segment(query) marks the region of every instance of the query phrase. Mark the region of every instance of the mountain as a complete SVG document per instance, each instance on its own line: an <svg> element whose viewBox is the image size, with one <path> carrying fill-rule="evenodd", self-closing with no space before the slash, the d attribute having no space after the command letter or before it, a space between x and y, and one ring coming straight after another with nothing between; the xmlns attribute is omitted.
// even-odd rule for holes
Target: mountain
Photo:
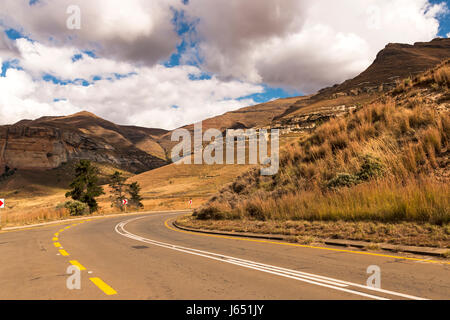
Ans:
<svg viewBox="0 0 450 320"><path fill-rule="evenodd" d="M87 159L101 163L106 163L131 172L142 172L167 164L165 157L165 152L155 140L160 136L168 131L160 129L151 129L128 126L121 126L100 118L89 112L81 112L73 115L60 117L43 117L36 120L22 120L15 124L0 126L0 166L3 170L7 167L13 169L54 169L65 163L81 159Z"/></svg>
<svg viewBox="0 0 450 320"><path fill-rule="evenodd" d="M445 154L438 150L433 155L428 142L436 140L432 134L441 128L431 126L424 110L448 108L448 86L446 93L442 88L434 89L437 84L418 81L417 76L407 82L400 82L394 90L403 89L406 83L415 83L414 87L399 95L389 95L390 84L430 65L435 66L445 57L450 59L449 38L413 45L387 45L370 67L355 78L330 88L326 88L313 95L276 100L226 113L203 121L203 129L217 128L223 131L229 128L280 128L283 134L280 141L281 148L290 149L289 142L299 143L311 131L312 137L302 144L304 151L294 148L293 160L303 162L298 165L282 163L283 177L295 175L286 187L317 181L327 182L336 173L355 173L362 160L355 154L361 147L364 152L375 151L383 146L384 140L378 140L379 123L359 123L360 119L371 115L363 110L367 105L375 109L374 120L379 118L375 103L383 101L383 96L405 103L401 108L391 107L395 114L387 113L394 120L390 135L383 134L385 138L398 137L396 144L411 143L420 138L426 149L413 145L409 148L398 147L394 156L403 156L411 161L411 167L417 166L410 154L415 154L419 162L438 167L433 174L444 177L448 172L438 173L449 166L444 164ZM24 120L12 125L0 126L0 168L21 169L0 175L0 190L3 196L8 198L9 207L20 217L26 212L34 212L41 207L54 208L54 204L65 200L64 195L73 176L73 162L83 157L101 163L102 183L107 183L108 177L117 167L122 168L125 174L141 184L145 205L160 209L186 208L188 199L194 199L195 206L206 202L210 195L214 194L229 182L240 182L248 187L248 192L252 187L273 189L283 192L282 181L262 181L257 185L253 182L235 178L248 170L250 166L208 166L188 165L184 166L168 165L166 160L174 143L170 141L172 131L117 125L86 112L64 117L45 117L35 120ZM320 125L330 121L334 126L318 140L314 134ZM342 129L338 120L345 120L352 131L348 137L342 132L336 135L336 130ZM232 192L219 195L226 203L230 198L238 199L242 196ZM359 140L368 135L373 143L362 146ZM449 129L448 122L440 120L443 128ZM106 197L103 201L104 208L110 206ZM182 127L193 131L193 124ZM338 156L331 156L331 152L339 152ZM423 101L424 109L417 108ZM315 203L313 198L305 202ZM347 121L351 115L354 121ZM388 140L386 147L392 146Z"/></svg>
<svg viewBox="0 0 450 320"><path fill-rule="evenodd" d="M366 221L384 223L416 222L444 226L450 222L449 200L450 194L450 58L433 68L412 78L401 79L394 89L376 96L347 113L337 117L324 118L309 130L305 130L280 152L280 169L273 177L261 176L259 170L248 171L223 188L211 198L209 202L194 214L198 220L220 220L220 223L209 223L210 229L231 228L224 220L235 221L241 219L247 221L269 221L276 222L278 233L288 234L296 228L291 224L284 230L279 228L280 221L344 221L352 223ZM376 232L369 231L367 236L358 231L348 237L355 240L378 240L371 236ZM416 244L424 245L424 239L420 239ZM444 237L445 241L444 247L448 245L448 237ZM301 227L299 235L305 230ZM442 245L434 241L434 245Z"/></svg>
<svg viewBox="0 0 450 320"><path fill-rule="evenodd" d="M450 56L450 39L446 38L436 38L429 42L418 42L413 45L396 43L388 43L385 48L378 53L373 63L364 71L359 75L339 85L319 91L319 93L330 94L341 92L349 94L378 91L380 89L388 90L394 88L398 80L409 77L413 77L434 67Z"/></svg>
<svg viewBox="0 0 450 320"><path fill-rule="evenodd" d="M213 128L217 129L223 132L227 129L242 129L265 126L271 123L273 119L281 115L291 106L295 103L300 100L306 99L308 97L294 97L290 98L283 98L252 106L246 107L214 117L203 120L202 125L203 131ZM158 142L169 152L174 145L179 142L172 142L171 137L172 131L158 137ZM181 128L186 129L193 133L194 129L194 124L189 124Z"/></svg>
<svg viewBox="0 0 450 320"><path fill-rule="evenodd" d="M22 120L15 124L0 127L0 171L6 167L22 169L47 169L56 168L67 162L80 159L88 159L98 162L111 164L127 171L137 173L146 171L165 165L172 146L178 142L171 142L171 131L130 126L120 126L87 112L81 112L73 115L62 117L45 117L35 120ZM202 129L216 128L222 131L230 128L277 127L282 129L284 133L311 129L317 124L334 117L343 115L363 104L371 101L397 85L398 80L407 77L413 77L419 73L435 66L445 59L450 57L450 39L439 38L428 42L420 42L413 45L403 44L389 44L379 53L371 66L356 77L338 85L323 89L314 95L281 99L244 108L204 120ZM193 124L182 127L193 132Z"/></svg>
<svg viewBox="0 0 450 320"><path fill-rule="evenodd" d="M274 118L272 126L284 128L288 131L296 131L313 127L316 123L320 123L332 117L344 115L357 107L372 101L381 95L397 87L399 81L405 79L414 79L418 74L435 67L450 57L450 38L438 38L428 42L418 42L413 45L405 44L389 44L377 54L376 58L370 66L355 78L347 80L341 84L319 90L316 94L306 99L299 100L293 104L282 114Z"/></svg>

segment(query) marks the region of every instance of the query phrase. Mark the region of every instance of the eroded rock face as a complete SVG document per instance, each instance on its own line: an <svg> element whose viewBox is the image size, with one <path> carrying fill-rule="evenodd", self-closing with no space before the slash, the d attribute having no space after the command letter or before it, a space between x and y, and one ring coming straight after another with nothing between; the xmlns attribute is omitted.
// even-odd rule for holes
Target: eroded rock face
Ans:
<svg viewBox="0 0 450 320"><path fill-rule="evenodd" d="M0 173L3 173L6 166L10 168L43 170L57 168L63 163L75 160L85 159L97 162L110 164L132 172L143 172L163 165L167 162L138 148L118 132L112 133L122 139L113 139L110 144L105 137L82 132L84 131L78 127L62 126L58 127L50 122L34 121L32 122L21 122L15 125L4 126L0 127ZM95 123L90 123L89 128L95 127ZM100 131L104 127L97 126ZM110 131L107 136L111 136Z"/></svg>

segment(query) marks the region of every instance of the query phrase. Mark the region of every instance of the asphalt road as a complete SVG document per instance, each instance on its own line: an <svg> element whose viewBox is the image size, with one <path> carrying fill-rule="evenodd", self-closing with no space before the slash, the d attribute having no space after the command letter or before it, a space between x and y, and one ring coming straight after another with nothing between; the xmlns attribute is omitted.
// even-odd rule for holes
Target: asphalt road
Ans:
<svg viewBox="0 0 450 320"><path fill-rule="evenodd" d="M404 299L450 299L450 264L448 260L427 257L380 252L351 251L344 248L332 247L315 248L280 242L264 240L240 239L186 232L173 228L169 221L181 213L155 213L144 215L122 216L80 221L16 231L0 232L0 299L185 299L189 300L206 299ZM366 286L368 266L380 267L381 290ZM68 289L66 281L74 276L66 271L72 264L80 268L80 289Z"/></svg>

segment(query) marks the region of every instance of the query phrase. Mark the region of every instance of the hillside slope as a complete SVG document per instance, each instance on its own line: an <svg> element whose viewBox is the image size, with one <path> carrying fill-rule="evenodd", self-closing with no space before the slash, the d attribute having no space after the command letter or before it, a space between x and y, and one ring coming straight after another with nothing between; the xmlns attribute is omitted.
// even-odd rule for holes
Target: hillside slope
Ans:
<svg viewBox="0 0 450 320"><path fill-rule="evenodd" d="M279 99L256 105L243 108L233 111L211 118L203 120L202 125L203 131L213 128L217 129L223 132L227 129L241 129L259 127L270 124L273 119L281 115L291 106L298 101L306 100L309 97L293 97L291 98L287 98ZM157 140L164 148L169 153L171 149L177 142L172 142L171 137L172 131L162 136ZM193 133L194 129L194 123L181 128L186 129Z"/></svg>
<svg viewBox="0 0 450 320"><path fill-rule="evenodd" d="M403 221L415 221L441 225L450 223L450 150L450 59L436 68L400 83L396 88L372 102L359 107L345 116L324 122L307 135L294 143L282 154L280 171L273 177L261 177L258 171L249 171L210 200L209 204L196 213L200 219L245 218L261 220L335 220L396 222Z"/></svg>
<svg viewBox="0 0 450 320"><path fill-rule="evenodd" d="M325 102L328 107L335 107L345 105L361 103L367 103L372 97L376 97L396 87L399 80L409 77L412 78L418 74L435 67L444 60L450 58L450 39L446 38L437 38L429 42L418 42L413 45L396 43L386 45L386 47L378 53L373 63L359 75L352 79L347 80L341 84L319 90L317 94L313 95L308 100L300 100L295 103L282 114L275 119L281 122L288 122L292 118L313 111L319 111Z"/></svg>

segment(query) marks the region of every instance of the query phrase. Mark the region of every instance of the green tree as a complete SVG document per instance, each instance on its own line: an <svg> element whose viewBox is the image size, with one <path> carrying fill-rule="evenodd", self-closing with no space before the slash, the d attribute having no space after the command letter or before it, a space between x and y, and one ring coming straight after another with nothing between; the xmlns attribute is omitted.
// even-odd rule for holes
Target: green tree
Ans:
<svg viewBox="0 0 450 320"><path fill-rule="evenodd" d="M128 187L127 192L129 193L130 197L129 201L131 206L132 205L135 206L137 208L142 208L145 206L140 202L144 199L143 198L140 194L141 188L138 182L132 182Z"/></svg>
<svg viewBox="0 0 450 320"><path fill-rule="evenodd" d="M125 183L126 179L120 172L116 171L115 173L110 176L110 181L109 185L112 191L113 195L110 196L112 203L111 207L118 206L122 212L124 209L123 201L125 198L125 187L127 186Z"/></svg>
<svg viewBox="0 0 450 320"><path fill-rule="evenodd" d="M92 213L98 210L98 204L95 198L103 194L104 194L103 188L99 185L98 180L98 169L94 166L93 166L89 160L80 160L76 167L75 172L75 177L73 181L70 185L71 190L66 193L66 197L72 197L73 200L82 202L87 204L91 213Z"/></svg>

